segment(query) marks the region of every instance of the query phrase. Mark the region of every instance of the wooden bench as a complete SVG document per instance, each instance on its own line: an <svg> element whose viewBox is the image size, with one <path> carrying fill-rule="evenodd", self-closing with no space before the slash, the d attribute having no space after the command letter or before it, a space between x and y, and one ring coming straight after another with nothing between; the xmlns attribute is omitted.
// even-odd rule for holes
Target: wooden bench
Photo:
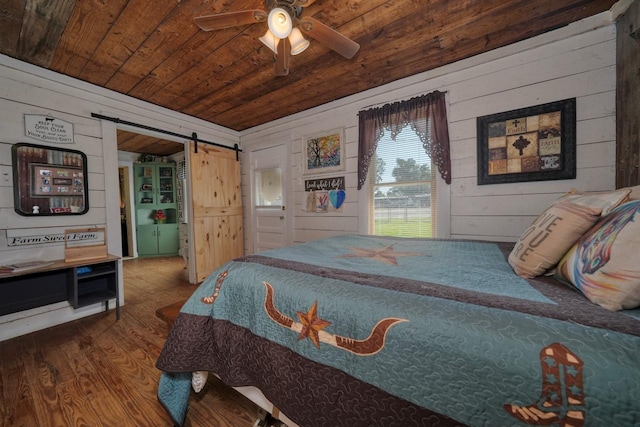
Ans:
<svg viewBox="0 0 640 427"><path fill-rule="evenodd" d="M186 300L183 300L161 308L157 309L155 313L157 317L163 321L167 324L167 331L171 331L170 330L181 308L185 304Z"/></svg>

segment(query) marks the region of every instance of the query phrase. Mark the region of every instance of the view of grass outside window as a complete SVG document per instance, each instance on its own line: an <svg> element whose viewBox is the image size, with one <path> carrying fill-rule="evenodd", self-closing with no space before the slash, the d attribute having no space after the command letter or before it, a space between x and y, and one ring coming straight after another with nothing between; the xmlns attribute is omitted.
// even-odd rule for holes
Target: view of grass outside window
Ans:
<svg viewBox="0 0 640 427"><path fill-rule="evenodd" d="M421 141L409 125L393 141L387 130L378 145L375 158L370 165L368 173L370 184L370 233L375 235L409 237L435 237L435 215L436 191L434 169L430 158L426 153Z"/></svg>

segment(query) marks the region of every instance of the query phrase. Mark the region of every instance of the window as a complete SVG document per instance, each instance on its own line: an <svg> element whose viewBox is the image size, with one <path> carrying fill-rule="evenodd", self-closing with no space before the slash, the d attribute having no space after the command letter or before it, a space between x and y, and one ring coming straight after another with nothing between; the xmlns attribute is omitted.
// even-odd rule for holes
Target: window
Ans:
<svg viewBox="0 0 640 427"><path fill-rule="evenodd" d="M265 169L256 171L255 175L256 183L256 206L263 207L267 207L271 206L280 207L282 206L282 184L281 169L278 167L276 168Z"/></svg>
<svg viewBox="0 0 640 427"><path fill-rule="evenodd" d="M435 91L428 94L358 112L358 191L365 186L371 190L367 195L369 212L367 225L369 234L420 237L436 237L436 168L445 184L451 184L451 166L445 92Z"/></svg>
<svg viewBox="0 0 640 427"><path fill-rule="evenodd" d="M431 159L427 154L416 132L409 126L405 126L395 139L391 139L390 131L386 130L376 149L374 158L370 163L368 175L369 179L369 234L408 237L436 237L435 205L436 201L436 171Z"/></svg>

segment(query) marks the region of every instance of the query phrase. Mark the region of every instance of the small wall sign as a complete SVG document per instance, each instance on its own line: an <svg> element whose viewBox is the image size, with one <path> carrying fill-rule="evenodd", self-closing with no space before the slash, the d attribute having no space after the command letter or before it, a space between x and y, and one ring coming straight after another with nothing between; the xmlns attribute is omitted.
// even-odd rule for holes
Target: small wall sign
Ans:
<svg viewBox="0 0 640 427"><path fill-rule="evenodd" d="M23 230L7 230L7 246L18 246L53 243L63 243L67 240L75 242L81 242L90 243L98 241L101 237L103 241L105 236L102 236L96 231L74 233L69 235L61 234L49 234L27 235L22 235L18 234Z"/></svg>
<svg viewBox="0 0 640 427"><path fill-rule="evenodd" d="M345 185L345 179L343 175L342 177L335 177L318 179L306 180L305 185L304 201L302 211L320 213L337 212L342 212L343 208L343 204L346 198Z"/></svg>
<svg viewBox="0 0 640 427"><path fill-rule="evenodd" d="M45 142L65 144L74 142L73 124L50 116L24 114L25 128L25 136Z"/></svg>
<svg viewBox="0 0 640 427"><path fill-rule="evenodd" d="M334 177L332 178L315 179L309 180L305 180L305 191L340 190L338 189L345 190L344 177Z"/></svg>

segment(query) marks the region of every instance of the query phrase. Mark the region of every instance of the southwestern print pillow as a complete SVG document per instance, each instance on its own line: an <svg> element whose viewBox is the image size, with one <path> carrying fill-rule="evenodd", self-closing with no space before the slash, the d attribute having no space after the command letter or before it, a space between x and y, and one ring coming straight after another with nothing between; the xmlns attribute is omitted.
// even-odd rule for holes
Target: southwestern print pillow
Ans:
<svg viewBox="0 0 640 427"><path fill-rule="evenodd" d="M556 278L575 287L594 303L613 311L640 307L640 200L628 202L614 210L585 233L563 258L558 265L555 275Z"/></svg>

